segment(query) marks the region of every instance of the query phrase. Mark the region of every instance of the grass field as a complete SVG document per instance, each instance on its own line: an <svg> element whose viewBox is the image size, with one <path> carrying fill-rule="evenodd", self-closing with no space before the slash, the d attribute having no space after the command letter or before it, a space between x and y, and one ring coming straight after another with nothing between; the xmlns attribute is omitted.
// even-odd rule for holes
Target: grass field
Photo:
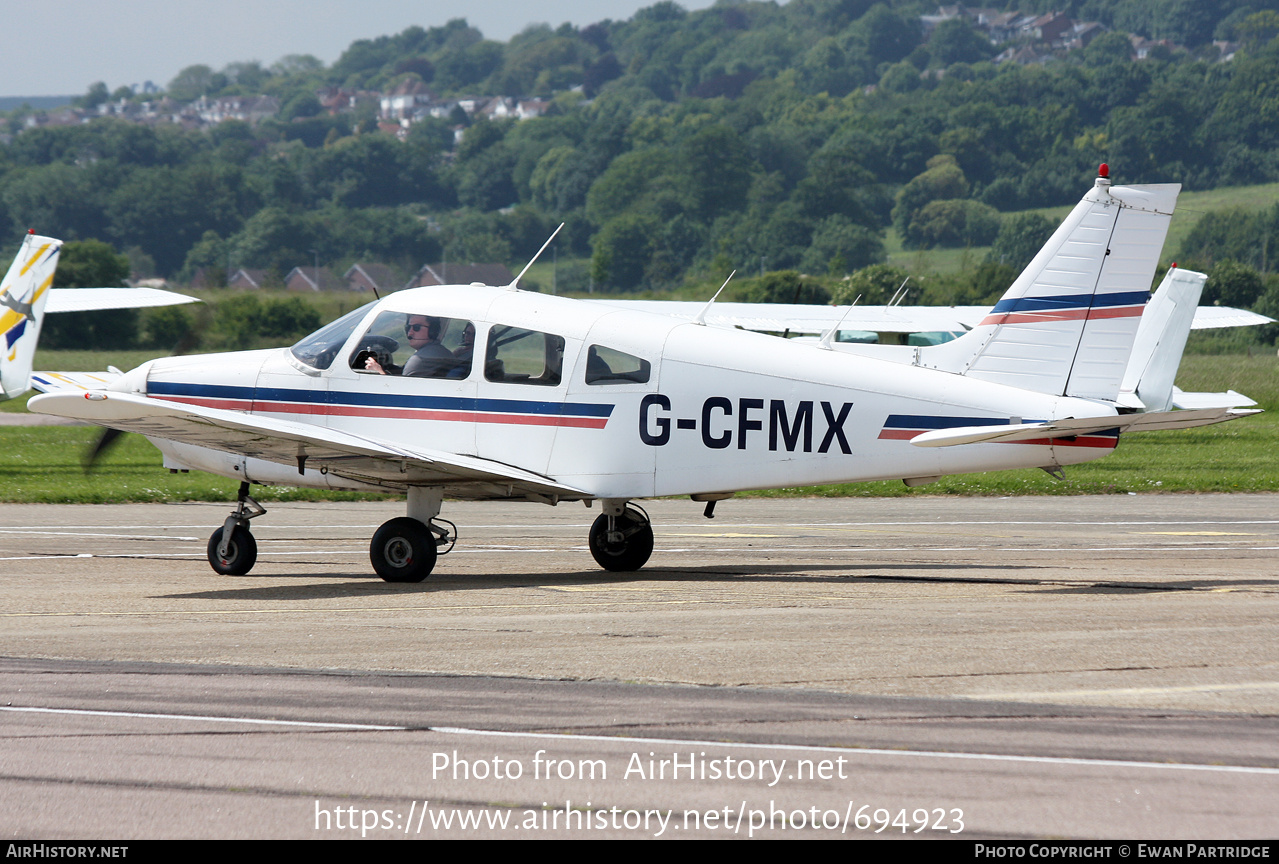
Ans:
<svg viewBox="0 0 1279 864"><path fill-rule="evenodd" d="M1268 413L1212 427L1172 432L1152 432L1125 436L1114 453L1094 463L1066 469L1066 480L1058 481L1041 471L1029 470L949 477L929 486L909 489L898 481L773 490L748 494L763 496L835 496L868 497L930 495L1113 494L1153 492L1279 492L1279 358L1272 355L1190 355L1184 358L1178 383L1183 389L1216 391L1231 388L1253 397ZM198 473L170 474L162 468L159 452L138 435L125 436L91 474L85 474L80 460L100 432L96 428L47 426L39 427L0 427L0 502L83 503L226 501L234 499L236 481ZM107 362L127 369L149 356L143 351L106 355L88 352L46 352L39 355L37 367L77 371L101 369ZM325 492L267 486L254 492L262 500L351 500L387 497L375 494ZM23 410L24 399L2 404L6 411Z"/></svg>

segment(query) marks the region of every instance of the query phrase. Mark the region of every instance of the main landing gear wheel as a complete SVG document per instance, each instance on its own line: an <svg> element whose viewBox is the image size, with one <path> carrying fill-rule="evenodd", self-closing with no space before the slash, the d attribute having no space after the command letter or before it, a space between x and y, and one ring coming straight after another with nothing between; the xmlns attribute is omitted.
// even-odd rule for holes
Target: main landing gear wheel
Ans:
<svg viewBox="0 0 1279 864"><path fill-rule="evenodd" d="M255 539L246 527L237 525L233 528L225 555L219 555L219 548L225 528L218 528L210 537L207 548L208 559L214 571L222 575L242 576L248 573L255 564L257 556L257 548Z"/></svg>
<svg viewBox="0 0 1279 864"><path fill-rule="evenodd" d="M601 515L594 521L589 534L589 547L594 558L604 569L614 572L624 572L638 570L647 562L653 550L654 537L650 522L646 515L636 507L628 506L620 516Z"/></svg>
<svg viewBox="0 0 1279 864"><path fill-rule="evenodd" d="M432 571L437 559L437 548L436 537L421 521L408 517L400 517L384 523L374 535L370 547L370 558L375 571L386 582L415 583L423 581Z"/></svg>

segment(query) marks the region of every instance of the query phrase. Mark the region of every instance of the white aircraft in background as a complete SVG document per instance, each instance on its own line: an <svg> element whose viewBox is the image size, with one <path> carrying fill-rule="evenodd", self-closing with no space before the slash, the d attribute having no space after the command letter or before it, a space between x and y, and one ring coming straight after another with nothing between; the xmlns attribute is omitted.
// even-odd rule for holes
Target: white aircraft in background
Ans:
<svg viewBox="0 0 1279 864"><path fill-rule="evenodd" d="M863 344L925 346L952 340L979 325L992 311L991 306L846 306L729 302L717 302L705 313L704 322L711 326L733 327L760 332L822 335L837 327L834 344ZM1195 309L1191 325L1192 330L1241 327L1270 323L1275 319L1247 310L1215 306L1202 306ZM689 321L695 320L706 304L694 301L666 301L594 299L590 302L667 315Z"/></svg>
<svg viewBox="0 0 1279 864"><path fill-rule="evenodd" d="M30 230L0 286L0 401L19 397L29 389L33 360L44 315L66 312L100 311L112 309L153 307L199 302L194 298L152 288L103 288L55 289L51 287L62 241L36 235ZM99 381L103 387L111 378L75 373L75 377L88 383Z"/></svg>
<svg viewBox="0 0 1279 864"><path fill-rule="evenodd" d="M1203 426L1251 413L1208 396L1209 407L1170 411L1170 385L1190 323L1186 295L1203 283L1200 274L1176 274L1149 319L1143 313L1179 186L1113 187L1103 174L994 308L957 340L883 357L835 350L831 335L814 345L601 304L520 291L516 286L446 286L406 290L355 310L287 349L155 360L89 390L38 374L29 409L144 434L162 451L166 468L203 470L241 480L238 506L208 541L209 563L221 574L246 574L257 558L249 523L265 511L249 494L251 483L406 491L406 515L383 524L373 536L369 555L376 572L390 582L420 582L456 540L456 526L439 518L443 497L601 503L588 540L594 559L608 570L635 570L647 562L654 544L652 526L635 499L683 494L708 505L747 489L892 479L916 486L951 474L1038 467L1052 472L1109 454L1125 431ZM1143 361L1130 379L1130 360L1140 339Z"/></svg>

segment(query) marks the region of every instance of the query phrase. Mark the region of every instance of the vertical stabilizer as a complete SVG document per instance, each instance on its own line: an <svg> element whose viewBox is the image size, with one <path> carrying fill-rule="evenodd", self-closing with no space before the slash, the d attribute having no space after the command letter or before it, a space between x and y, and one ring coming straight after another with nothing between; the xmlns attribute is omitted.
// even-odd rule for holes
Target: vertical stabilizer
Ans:
<svg viewBox="0 0 1279 864"><path fill-rule="evenodd" d="M0 286L0 385L5 399L18 397L28 389L35 351L44 314L44 309L52 283L61 245L60 240L28 234Z"/></svg>
<svg viewBox="0 0 1279 864"><path fill-rule="evenodd" d="M1112 188L1104 172L983 321L964 337L928 351L928 365L986 380L1044 393L1114 401L1117 397L1180 186L1174 184Z"/></svg>
<svg viewBox="0 0 1279 864"><path fill-rule="evenodd" d="M1120 401L1129 406L1147 411L1167 411L1172 408L1175 379L1206 278L1202 273L1178 269L1174 266L1167 274L1143 314L1120 390Z"/></svg>

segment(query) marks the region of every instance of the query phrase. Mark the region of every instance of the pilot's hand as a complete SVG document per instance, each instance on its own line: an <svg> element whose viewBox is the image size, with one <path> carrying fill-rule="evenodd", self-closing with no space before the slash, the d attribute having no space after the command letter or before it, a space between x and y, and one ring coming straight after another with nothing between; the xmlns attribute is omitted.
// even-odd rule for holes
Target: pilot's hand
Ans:
<svg viewBox="0 0 1279 864"><path fill-rule="evenodd" d="M365 366L365 370L379 374L387 374L383 368L373 356L371 356L366 359Z"/></svg>

